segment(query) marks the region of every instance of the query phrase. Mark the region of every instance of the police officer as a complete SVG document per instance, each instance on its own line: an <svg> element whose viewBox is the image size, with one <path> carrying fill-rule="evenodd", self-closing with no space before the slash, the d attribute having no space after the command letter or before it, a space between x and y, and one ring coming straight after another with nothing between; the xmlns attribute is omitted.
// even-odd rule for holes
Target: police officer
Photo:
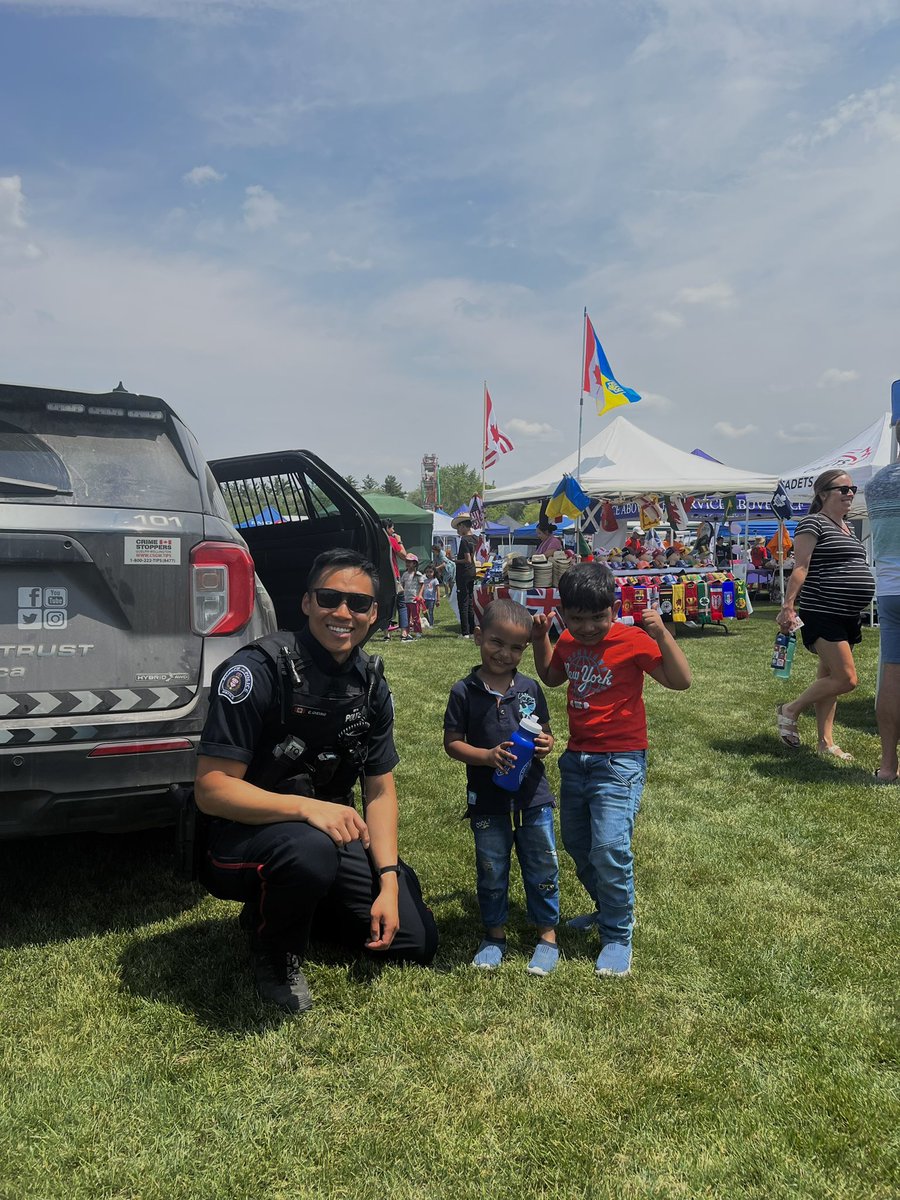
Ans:
<svg viewBox="0 0 900 1200"><path fill-rule="evenodd" d="M216 897L244 901L240 922L248 935L257 988L262 998L293 1012L305 1011L312 1003L301 963L311 934L383 957L426 965L435 956L437 933L433 917L423 902L416 874L397 857L397 797L392 770L399 760L393 741L393 707L390 691L375 663L360 648L377 616L378 575L371 563L355 552L339 548L315 559L301 604L309 624L299 632L268 635L233 655L217 675L200 747L195 789L196 806L210 819L201 880ZM356 780L362 783L363 815L352 804Z"/></svg>

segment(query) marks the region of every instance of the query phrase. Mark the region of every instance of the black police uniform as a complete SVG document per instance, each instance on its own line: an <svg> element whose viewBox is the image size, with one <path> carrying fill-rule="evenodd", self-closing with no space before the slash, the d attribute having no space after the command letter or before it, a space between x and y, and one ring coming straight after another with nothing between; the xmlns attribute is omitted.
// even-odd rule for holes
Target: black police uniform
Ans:
<svg viewBox="0 0 900 1200"><path fill-rule="evenodd" d="M393 702L384 677L373 673L370 657L356 648L345 663L338 663L305 629L296 634L279 632L241 649L220 669L211 697L210 710L199 746L199 754L247 763L246 781L278 793L307 795L351 805L357 778L389 773L399 760L393 741ZM283 821L259 826L216 818L211 821L200 879L215 897L245 902L253 923L252 935L261 944L302 954L311 935L361 949L370 934L370 909L381 888L369 857L359 840L339 848L327 834L302 821ZM417 876L407 864L401 863L398 898L400 927L390 948L376 956L428 964L437 949L437 933L433 916L423 901Z"/></svg>

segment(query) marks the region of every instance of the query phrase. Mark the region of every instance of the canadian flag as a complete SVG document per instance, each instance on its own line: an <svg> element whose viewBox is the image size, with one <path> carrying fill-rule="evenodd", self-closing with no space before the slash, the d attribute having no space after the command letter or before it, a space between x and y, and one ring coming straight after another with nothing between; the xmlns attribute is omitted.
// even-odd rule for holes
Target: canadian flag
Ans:
<svg viewBox="0 0 900 1200"><path fill-rule="evenodd" d="M485 422L483 452L483 465L484 471L493 468L499 457L514 450L514 446L509 437L502 433L494 417L491 397L485 384L484 393Z"/></svg>

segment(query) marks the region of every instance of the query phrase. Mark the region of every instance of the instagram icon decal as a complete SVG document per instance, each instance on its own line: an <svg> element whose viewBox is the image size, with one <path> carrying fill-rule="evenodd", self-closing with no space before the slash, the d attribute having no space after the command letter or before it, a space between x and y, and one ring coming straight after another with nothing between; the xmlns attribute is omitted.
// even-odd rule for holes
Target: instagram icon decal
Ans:
<svg viewBox="0 0 900 1200"><path fill-rule="evenodd" d="M68 600L68 589L64 587L43 587L35 585L18 588L18 629L23 630L38 630L43 629L59 631L67 628L68 620L67 610Z"/></svg>

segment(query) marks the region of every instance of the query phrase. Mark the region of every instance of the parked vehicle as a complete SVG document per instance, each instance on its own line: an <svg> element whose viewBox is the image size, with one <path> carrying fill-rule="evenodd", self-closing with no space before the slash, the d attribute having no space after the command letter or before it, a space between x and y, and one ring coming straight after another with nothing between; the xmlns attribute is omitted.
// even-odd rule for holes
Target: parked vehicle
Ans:
<svg viewBox="0 0 900 1200"><path fill-rule="evenodd" d="M374 514L325 464L301 451L275 457L286 483L300 499L280 533L250 525L240 532L193 435L162 399L127 392L121 385L110 393L94 394L0 384L0 837L82 830L139 828L172 821L170 785L191 782L212 672L241 645L277 627L275 610L265 586L268 571L285 625L296 626L306 566L324 545L350 544L373 556L385 554ZM217 465L231 492L239 480L231 461ZM254 541L264 569L256 571L244 534ZM261 513L250 506L246 515L253 522Z"/></svg>

